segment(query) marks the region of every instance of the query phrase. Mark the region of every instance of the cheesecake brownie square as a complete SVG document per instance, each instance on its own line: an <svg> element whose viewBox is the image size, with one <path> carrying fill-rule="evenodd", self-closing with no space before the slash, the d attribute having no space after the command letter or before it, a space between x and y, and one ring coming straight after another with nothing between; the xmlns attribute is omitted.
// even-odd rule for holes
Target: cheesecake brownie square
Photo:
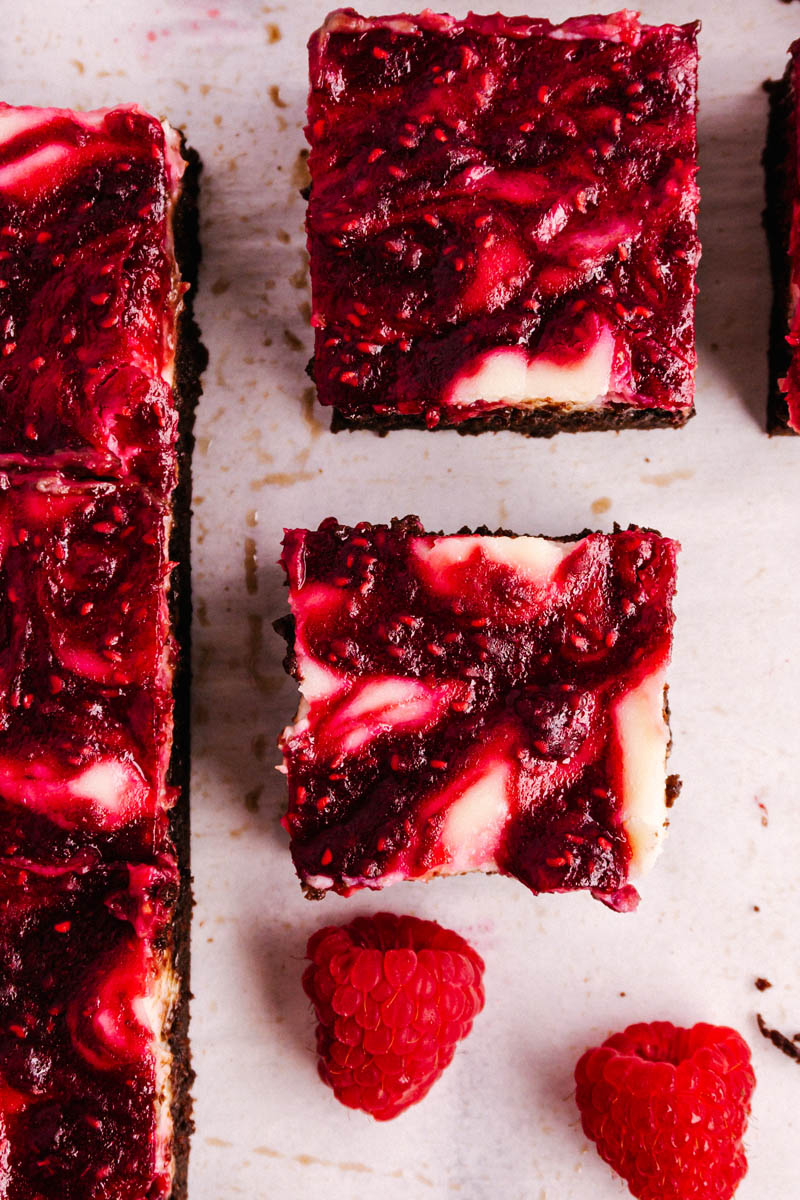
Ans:
<svg viewBox="0 0 800 1200"><path fill-rule="evenodd" d="M447 536L425 533L415 517L347 528L330 518L316 530L287 530L282 559L288 580L291 617L280 625L290 647L286 665L302 690L301 708L280 739L289 786L288 830L297 873L309 895L383 887L396 881L475 871L498 872L518 878L535 893L586 889L617 910L636 905L635 881L658 853L677 781L665 775L669 745L665 674L671 650L677 543L645 529L583 534L571 539L469 533Z"/></svg>
<svg viewBox="0 0 800 1200"><path fill-rule="evenodd" d="M3 1195L16 1200L59 1200L108 1197L117 1200L164 1200L172 1193L172 1094L178 1080L167 1042L178 989L172 962L170 924L178 888L178 872L168 863L145 865L113 864L78 872L0 866L0 1137Z"/></svg>
<svg viewBox="0 0 800 1200"><path fill-rule="evenodd" d="M186 167L180 133L134 106L78 114L66 109L0 106L0 470L17 463L52 468L79 466L91 473L135 478L166 495L176 482L175 448L179 422L174 393L176 333L184 291L176 261L174 224Z"/></svg>
<svg viewBox="0 0 800 1200"><path fill-rule="evenodd" d="M333 426L458 428L462 433L509 427L547 437L560 430L683 425L693 413L695 355L694 314L697 263L696 106L698 25L643 26L631 11L552 24L548 20L471 14L463 20L433 13L367 19L348 9L333 12L310 40L309 159L311 187L307 218L315 339L312 371L321 404L334 408Z"/></svg>
<svg viewBox="0 0 800 1200"><path fill-rule="evenodd" d="M764 216L769 245L774 292L770 344L770 387L768 401L768 428L771 433L800 434L800 252L800 156L798 152L798 73L800 69L800 39L790 46L790 58L782 80L767 85L770 96L770 118L768 139L764 157L767 205Z"/></svg>
<svg viewBox="0 0 800 1200"><path fill-rule="evenodd" d="M62 473L16 472L0 476L0 814L0 861L74 866L77 871L100 859L123 858L142 859L162 851L168 838L168 810L176 796L165 780L172 746L172 679L175 657L167 595L171 565L167 551L167 518L162 505L137 484L71 480Z"/></svg>

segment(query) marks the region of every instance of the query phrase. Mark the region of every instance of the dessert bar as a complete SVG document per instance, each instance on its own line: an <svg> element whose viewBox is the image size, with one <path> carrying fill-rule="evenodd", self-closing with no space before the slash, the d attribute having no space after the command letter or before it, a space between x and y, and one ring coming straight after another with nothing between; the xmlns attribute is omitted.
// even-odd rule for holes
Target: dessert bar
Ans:
<svg viewBox="0 0 800 1200"><path fill-rule="evenodd" d="M0 1191L14 1200L99 1197L183 1200L191 1118L190 1069L187 1045L190 887L188 848L189 455L192 417L204 356L184 293L195 278L197 162L176 131L133 106L87 113L0 105L0 821Z"/></svg>
<svg viewBox="0 0 800 1200"><path fill-rule="evenodd" d="M170 1195L172 1135L170 1126L171 1052L162 1034L179 985L172 971L169 927L178 887L175 866L116 864L82 872L0 868L0 1146L2 1150L2 1195L12 1200L91 1197L130 1200Z"/></svg>
<svg viewBox="0 0 800 1200"><path fill-rule="evenodd" d="M635 883L659 851L677 781L665 773L670 743L665 675L671 649L677 543L640 528L560 539L477 532L446 536L425 533L415 517L383 525L340 526L332 517L315 530L287 530L282 560L288 579L291 615L280 627L289 645L287 664L303 694L300 709L281 740L289 787L288 828L296 870L309 895L383 887L395 881L474 871L499 872L519 879L535 892L589 890L612 907L626 910L637 902Z"/></svg>
<svg viewBox="0 0 800 1200"><path fill-rule="evenodd" d="M770 96L769 135L764 157L767 203L764 216L769 245L774 292L770 340L770 389L768 403L768 428L771 433L800 433L800 312L797 305L800 294L800 256L798 252L800 233L800 158L798 154L798 71L800 67L800 40L790 47L790 60L781 81L768 85Z"/></svg>
<svg viewBox="0 0 800 1200"><path fill-rule="evenodd" d="M697 263L696 102L698 25L646 26L629 10L607 17L578 17L557 26L546 20L471 14L463 20L431 13L365 19L348 8L332 13L310 42L309 163L311 186L307 220L315 343L312 371L320 403L335 409L333 427L455 427L464 433L507 427L548 436L559 430L683 425L693 413L695 353L694 314Z"/></svg>
<svg viewBox="0 0 800 1200"><path fill-rule="evenodd" d="M5 633L0 660L0 855L5 862L84 865L102 859L146 859L169 847L168 810L176 796L166 781L172 738L172 677L175 655L166 593L170 572L165 524L168 510L137 484L70 480L58 472L47 475L19 470L0 476L0 569L4 581L0 602Z"/></svg>
<svg viewBox="0 0 800 1200"><path fill-rule="evenodd" d="M15 463L48 466L77 465L92 473L137 478L165 495L175 486L178 415L174 392L176 329L183 289L175 258L173 222L185 168L180 133L133 106L90 113L0 105L0 202L4 218L0 233L0 469Z"/></svg>

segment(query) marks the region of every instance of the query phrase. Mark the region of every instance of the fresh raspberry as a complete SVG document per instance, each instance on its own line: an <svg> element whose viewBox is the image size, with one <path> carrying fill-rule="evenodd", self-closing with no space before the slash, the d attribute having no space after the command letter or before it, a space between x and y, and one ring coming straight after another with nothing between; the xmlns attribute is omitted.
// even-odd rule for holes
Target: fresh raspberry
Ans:
<svg viewBox="0 0 800 1200"><path fill-rule="evenodd" d="M613 1035L600 1047L586 1050L575 1070L577 1101L585 1134L596 1142L600 1155L627 1181L632 1194L642 1200L730 1200L747 1170L743 1141L755 1079L748 1045L735 1030L701 1023L688 1030L663 1022L630 1025L624 1032Z"/></svg>
<svg viewBox="0 0 800 1200"><path fill-rule="evenodd" d="M358 918L347 925L321 928L309 940L306 953L311 962L303 974L303 987L316 1008L319 1074L343 1104L369 1112L378 1120L389 1120L423 1098L453 1058L456 1044L470 1032L474 1018L484 1006L483 960L463 938L431 921L385 913Z"/></svg>

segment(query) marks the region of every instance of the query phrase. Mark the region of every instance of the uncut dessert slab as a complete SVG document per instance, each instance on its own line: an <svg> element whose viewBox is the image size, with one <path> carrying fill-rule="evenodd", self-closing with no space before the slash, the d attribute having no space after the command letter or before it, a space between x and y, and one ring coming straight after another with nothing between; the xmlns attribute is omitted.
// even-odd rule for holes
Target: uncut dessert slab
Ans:
<svg viewBox="0 0 800 1200"><path fill-rule="evenodd" d="M184 679L170 621L187 633L169 579L173 557L183 558L171 495L178 476L180 407L188 422L191 399L175 380L185 372L180 278L171 228L180 226L185 176L178 134L132 105L91 112L3 104L1 113L3 238L2 498L3 698L0 800L0 959L0 1150L3 1194L10 1200L53 1196L184 1197L190 1073L183 1030L188 1012L188 837L186 780L180 773L187 722L172 722Z"/></svg>
<svg viewBox="0 0 800 1200"><path fill-rule="evenodd" d="M302 371L311 349L304 275L300 165L306 84L305 39L325 16L325 5L303 3L266 12L240 0L209 16L205 8L143 2L134 16L109 7L89 20L76 0L52 7L36 0L23 9L6 7L5 97L8 101L90 107L132 100L183 125L204 160L202 227L205 257L196 313L212 357L197 418L194 469L195 700L192 855L197 901L193 953L193 1035L197 1129L189 1171L193 1199L289 1197L315 1189L336 1200L460 1196L480 1200L499 1194L535 1200L618 1200L627 1193L580 1134L571 1072L582 1049L630 1021L663 1017L686 1023L705 1018L736 1024L752 1043L758 1079L742 1200L794 1193L798 1070L757 1035L754 1012L791 1035L800 1027L800 977L791 963L799 889L792 862L798 855L796 713L798 503L800 498L795 440L765 437L769 292L759 159L767 123L761 79L780 76L800 18L797 5L695 2L644 4L647 22L702 20L700 91L701 266L698 311L697 417L682 431L585 434L538 444L506 433L465 440L452 433L328 434L328 415L313 407ZM380 896L304 901L279 823L286 799L273 741L296 707L296 688L282 673L283 642L269 627L287 604L277 560L282 526L316 526L323 517L380 521L417 511L427 528L496 527L553 534L632 522L655 527L682 543L670 688L675 746L670 766L686 780L663 854L643 886L638 914L615 915L582 896L531 897L510 879L470 877L396 886ZM312 1023L299 984L305 938L316 926L382 907L437 919L468 937L487 961L487 1007L457 1059L423 1104L383 1127L339 1107L315 1076ZM599 5L552 1L544 14L556 21ZM762 995L752 985L758 975L774 984Z"/></svg>

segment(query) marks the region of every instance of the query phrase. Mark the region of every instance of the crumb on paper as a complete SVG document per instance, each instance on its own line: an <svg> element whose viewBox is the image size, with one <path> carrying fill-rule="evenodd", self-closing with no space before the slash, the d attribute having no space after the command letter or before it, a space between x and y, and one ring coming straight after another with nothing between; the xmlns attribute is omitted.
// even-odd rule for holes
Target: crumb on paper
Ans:
<svg viewBox="0 0 800 1200"><path fill-rule="evenodd" d="M245 583L248 594L255 594L258 590L257 549L255 540L248 535L244 540L244 561Z"/></svg>
<svg viewBox="0 0 800 1200"><path fill-rule="evenodd" d="M680 468L670 472L666 472L649 475L640 475L641 482L654 485L660 487L669 487L673 482L692 479L695 473L693 469L684 468Z"/></svg>
<svg viewBox="0 0 800 1200"><path fill-rule="evenodd" d="M256 480L251 481L250 486L252 490L259 490L264 487L288 487L296 484L313 480L321 473L321 468L316 471L310 471L300 470L292 472L276 472L270 473Z"/></svg>
<svg viewBox="0 0 800 1200"><path fill-rule="evenodd" d="M308 188L310 184L310 175L307 163L309 151L305 148L299 151L292 168L291 177L292 184L300 190Z"/></svg>
<svg viewBox="0 0 800 1200"><path fill-rule="evenodd" d="M316 389L312 387L304 389L301 399L301 414L306 425L313 440L321 434L326 431L326 427L319 421L316 415Z"/></svg>
<svg viewBox="0 0 800 1200"><path fill-rule="evenodd" d="M763 1036L785 1055L796 1062L800 1062L800 1047L795 1044L794 1040L790 1039L779 1031L774 1029L770 1029L766 1024L760 1012L757 1016L758 1028Z"/></svg>
<svg viewBox="0 0 800 1200"><path fill-rule="evenodd" d="M246 810L254 813L259 810L259 804L260 798L263 792L263 785L259 785L246 792L244 800Z"/></svg>

